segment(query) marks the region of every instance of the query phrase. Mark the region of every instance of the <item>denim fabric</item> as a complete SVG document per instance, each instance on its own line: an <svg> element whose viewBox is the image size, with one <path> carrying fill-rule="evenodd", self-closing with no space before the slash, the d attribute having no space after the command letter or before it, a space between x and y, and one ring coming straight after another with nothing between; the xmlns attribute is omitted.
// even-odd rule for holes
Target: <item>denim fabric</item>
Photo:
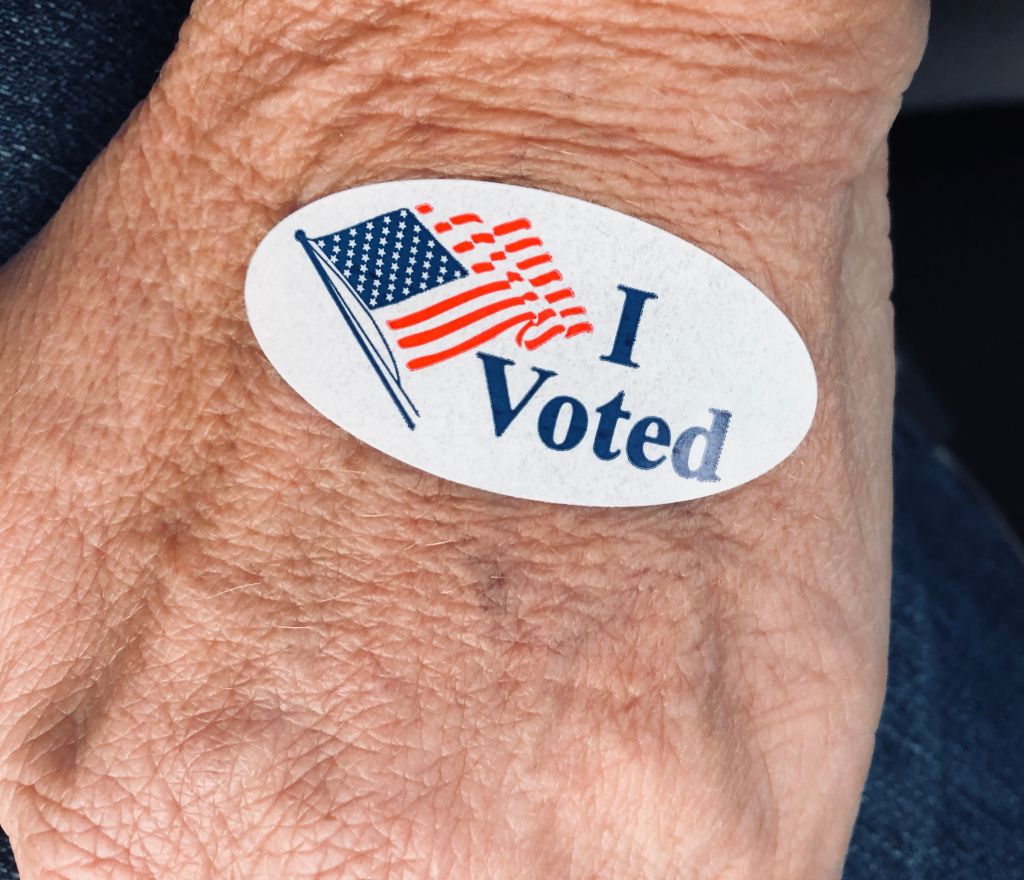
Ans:
<svg viewBox="0 0 1024 880"><path fill-rule="evenodd" d="M10 0L0 4L0 195L4 196L0 213L0 264L4 263L51 217L86 167L112 137L137 102L144 97L175 42L179 26L191 3L186 0Z"/></svg>
<svg viewBox="0 0 1024 880"><path fill-rule="evenodd" d="M1024 567L980 503L968 494L948 466L910 429L898 424L895 440L895 496L893 609L888 689L873 761L849 855L845 880L896 878L903 880L1021 880L1024 876L1024 750L1020 741L1024 720Z"/></svg>
<svg viewBox="0 0 1024 880"><path fill-rule="evenodd" d="M1024 877L1024 755L1017 735L1024 724L1024 571L988 515L929 446L901 423L895 437L896 508L894 543L893 619L889 686L877 746L845 873L846 880L1017 880ZM0 264L43 225L146 90L173 44L177 28L189 4L184 0L25 1L6 4L0 49ZM18 876L0 835L0 880Z"/></svg>

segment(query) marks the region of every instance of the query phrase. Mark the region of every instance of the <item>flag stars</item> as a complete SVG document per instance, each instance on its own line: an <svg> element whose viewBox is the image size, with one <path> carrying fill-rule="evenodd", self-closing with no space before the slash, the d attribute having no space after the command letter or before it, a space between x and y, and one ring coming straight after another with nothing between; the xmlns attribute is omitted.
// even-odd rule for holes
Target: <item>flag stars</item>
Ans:
<svg viewBox="0 0 1024 880"><path fill-rule="evenodd" d="M325 262L334 266L362 302L371 309L391 304L429 292L456 279L471 276L460 265L457 257L449 253L442 242L434 237L412 210L397 209L366 221L310 241L318 246Z"/></svg>

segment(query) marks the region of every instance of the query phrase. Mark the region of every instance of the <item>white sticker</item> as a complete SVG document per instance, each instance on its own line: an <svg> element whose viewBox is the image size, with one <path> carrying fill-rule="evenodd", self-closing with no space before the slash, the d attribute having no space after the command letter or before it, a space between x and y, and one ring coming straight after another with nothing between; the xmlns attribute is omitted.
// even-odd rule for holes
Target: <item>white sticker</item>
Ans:
<svg viewBox="0 0 1024 880"><path fill-rule="evenodd" d="M762 475L790 455L810 428L818 392L809 353L792 325L766 296L732 269L695 246L642 221L600 206L546 191L481 181L432 179L372 184L329 196L297 210L266 235L251 261L245 291L249 319L263 351L283 378L320 413L369 445L416 468L470 486L527 499L579 505L634 506L676 502L722 492Z"/></svg>

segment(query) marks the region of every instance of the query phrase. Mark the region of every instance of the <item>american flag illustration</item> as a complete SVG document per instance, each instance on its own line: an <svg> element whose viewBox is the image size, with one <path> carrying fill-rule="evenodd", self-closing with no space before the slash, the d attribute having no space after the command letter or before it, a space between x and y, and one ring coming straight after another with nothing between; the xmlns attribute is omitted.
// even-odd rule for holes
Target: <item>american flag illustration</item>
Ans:
<svg viewBox="0 0 1024 880"><path fill-rule="evenodd" d="M583 305L579 303L529 219L517 216L489 226L479 214L467 212L439 218L430 204L423 203L411 208L399 208L338 231L310 238L301 230L296 235L363 350L410 428L419 414L402 386L402 369L417 372L476 349L499 336L510 333L521 348L532 351L560 337L567 339L594 331Z"/></svg>

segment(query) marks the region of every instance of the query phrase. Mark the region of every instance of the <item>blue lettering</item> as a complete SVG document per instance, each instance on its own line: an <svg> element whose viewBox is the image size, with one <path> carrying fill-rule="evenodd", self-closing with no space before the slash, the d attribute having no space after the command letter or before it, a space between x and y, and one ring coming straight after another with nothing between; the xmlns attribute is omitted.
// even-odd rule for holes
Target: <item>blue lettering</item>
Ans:
<svg viewBox="0 0 1024 880"><path fill-rule="evenodd" d="M600 414L593 447L595 455L600 459L606 461L611 460L619 456L621 450L612 450L615 430L619 421L624 419L628 420L632 414L622 408L622 404L624 397L624 391L620 391L615 397L604 404L596 408L596 412Z"/></svg>
<svg viewBox="0 0 1024 880"><path fill-rule="evenodd" d="M713 418L711 428L692 427L683 432L676 440L672 450L672 466L679 476L685 478L696 477L699 481L710 482L718 481L717 469L726 435L732 415L730 412L710 408ZM689 461L693 443L699 437L704 437L706 442L699 466L695 469L690 467Z"/></svg>
<svg viewBox="0 0 1024 880"><path fill-rule="evenodd" d="M628 436L626 447L627 457L631 464L643 470L655 468L665 460L666 456L662 455L655 459L649 458L644 450L647 445L666 447L671 445L671 432L668 424L663 419L651 416L640 419L633 427Z"/></svg>
<svg viewBox="0 0 1024 880"><path fill-rule="evenodd" d="M646 301L657 298L656 294L622 285L617 285L618 289L626 295L611 353L600 357L601 360L637 369L638 364L632 360L632 353L636 340L640 318Z"/></svg>
<svg viewBox="0 0 1024 880"><path fill-rule="evenodd" d="M477 356L483 361L485 375L496 436L500 437L546 381L556 374L552 371L532 367L537 376L531 387L515 407L511 404L506 371L507 366L514 366L514 362L508 359L478 352Z"/></svg>
<svg viewBox="0 0 1024 880"><path fill-rule="evenodd" d="M557 396L550 400L541 411L538 423L538 432L543 443L553 450L562 451L573 449L581 442L586 433L589 421L585 408L581 402L569 396ZM558 442L554 436L559 415L566 405L571 409L570 420L564 438Z"/></svg>

